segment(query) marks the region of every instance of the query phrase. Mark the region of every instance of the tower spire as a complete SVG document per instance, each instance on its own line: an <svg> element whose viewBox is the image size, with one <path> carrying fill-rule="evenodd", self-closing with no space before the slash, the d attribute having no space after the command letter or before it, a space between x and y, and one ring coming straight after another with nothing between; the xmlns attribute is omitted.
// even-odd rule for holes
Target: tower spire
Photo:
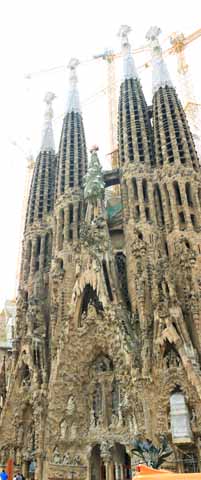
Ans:
<svg viewBox="0 0 201 480"><path fill-rule="evenodd" d="M121 25L119 31L118 30L118 35L121 39L121 43L123 59L123 80L134 78L134 79L139 77L138 76L135 64L133 57L131 53L131 46L128 39L128 34L133 30L127 25Z"/></svg>
<svg viewBox="0 0 201 480"><path fill-rule="evenodd" d="M146 35L146 38L149 42L151 48L152 60L152 65L153 69L152 74L152 84L153 96L159 88L167 86L172 87L172 82L165 62L164 61L162 51L158 38L161 32L160 28L156 26L152 26L148 31Z"/></svg>
<svg viewBox="0 0 201 480"><path fill-rule="evenodd" d="M119 116L118 127L119 157L121 165L126 162L133 162L141 164L145 162L148 163L153 164L154 161L151 141L152 137L151 125L146 102L131 52L131 46L128 40L128 34L132 29L126 25L122 25L119 30L118 34L121 39L122 52L123 58L123 79L121 83L120 92L118 116Z"/></svg>
<svg viewBox="0 0 201 480"><path fill-rule="evenodd" d="M47 92L44 99L46 106L44 125L43 129L41 147L40 151L42 152L47 151L55 151L54 137L53 133L52 122L53 115L52 102L56 97L54 93L50 92Z"/></svg>
<svg viewBox="0 0 201 480"><path fill-rule="evenodd" d="M69 84L69 91L67 105L66 113L70 113L73 112L77 113L81 113L81 108L80 103L79 94L77 86L78 81L77 72L77 67L80 63L78 59L74 58L72 58L69 62L68 67L70 71Z"/></svg>

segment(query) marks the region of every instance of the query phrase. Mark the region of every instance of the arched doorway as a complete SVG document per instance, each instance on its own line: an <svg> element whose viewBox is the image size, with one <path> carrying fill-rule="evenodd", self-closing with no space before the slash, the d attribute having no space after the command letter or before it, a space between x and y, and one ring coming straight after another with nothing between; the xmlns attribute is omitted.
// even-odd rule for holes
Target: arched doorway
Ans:
<svg viewBox="0 0 201 480"><path fill-rule="evenodd" d="M99 446L98 444L93 447L91 455L91 480L106 480L106 468L104 464L103 460L101 457L100 444Z"/></svg>
<svg viewBox="0 0 201 480"><path fill-rule="evenodd" d="M131 467L131 462L130 457L127 453L124 445L119 443L115 443L113 447L108 449L108 455L103 454L102 445L98 444L93 447L91 454L91 459L90 463L91 471L91 480L129 480L132 478Z"/></svg>
<svg viewBox="0 0 201 480"><path fill-rule="evenodd" d="M114 466L113 468L114 472L113 476L114 480L129 480L132 478L131 467L131 462L130 457L127 453L124 445L123 445L119 443L115 443L115 444L111 451L112 457L112 462Z"/></svg>

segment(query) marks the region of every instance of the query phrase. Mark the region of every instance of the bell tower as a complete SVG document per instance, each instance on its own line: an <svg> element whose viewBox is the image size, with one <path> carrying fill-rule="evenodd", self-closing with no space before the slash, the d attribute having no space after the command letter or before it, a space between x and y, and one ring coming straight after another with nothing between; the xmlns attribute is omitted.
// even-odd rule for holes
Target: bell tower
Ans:
<svg viewBox="0 0 201 480"><path fill-rule="evenodd" d="M57 159L56 176L55 206L54 215L55 238L54 239L54 258L59 260L67 271L66 276L66 280L68 284L67 292L68 300L70 300L72 292L72 288L73 256L73 247L79 238L80 224L83 218L83 179L87 169L87 156L85 136L78 89L77 67L79 63L78 59L72 58L68 65L70 74L68 98L66 112L63 123Z"/></svg>

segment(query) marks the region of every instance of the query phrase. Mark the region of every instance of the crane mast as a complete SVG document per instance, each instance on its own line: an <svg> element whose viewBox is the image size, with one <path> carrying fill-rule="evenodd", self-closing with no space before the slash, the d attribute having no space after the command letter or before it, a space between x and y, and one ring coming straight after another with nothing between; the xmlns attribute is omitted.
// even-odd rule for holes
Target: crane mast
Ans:
<svg viewBox="0 0 201 480"><path fill-rule="evenodd" d="M193 41L201 36L201 28L190 35L185 37L183 33L173 33L170 38L172 48L170 53L177 54L177 70L179 85L181 92L181 96L184 107L192 132L195 142L199 158L201 159L201 104L197 103L194 91L192 79L190 73L189 66L186 60L185 51L185 47Z"/></svg>
<svg viewBox="0 0 201 480"><path fill-rule="evenodd" d="M185 47L193 41L201 37L201 28L186 36L182 33L174 33L169 36L172 46L164 51L164 55L175 54L177 55L177 68L179 80L179 84L181 89L181 96L184 106L195 140L196 145L198 150L198 154L201 159L201 140L200 136L201 126L201 105L196 100L193 91L193 87L189 71L189 67L186 61L185 54ZM106 87L108 99L109 134L110 150L109 155L111 159L111 164L112 168L117 168L118 164L117 130L117 85L115 61L121 54L115 52L111 49L106 49L101 53L93 56L93 59L102 59L106 61L107 65L107 87ZM38 72L34 72L25 76L30 80L33 76L46 73L56 72L64 69L64 65L60 66L54 67ZM134 53L142 53L148 49L144 46L132 51ZM141 67L141 70L150 67L151 63L148 59ZM89 63L87 61L80 63Z"/></svg>
<svg viewBox="0 0 201 480"><path fill-rule="evenodd" d="M106 49L104 52L98 55L94 55L94 59L101 58L107 62L107 90L108 104L109 126L109 130L110 150L109 154L111 157L111 165L113 169L118 167L118 160L117 137L117 92L116 77L115 60L117 56L112 50Z"/></svg>

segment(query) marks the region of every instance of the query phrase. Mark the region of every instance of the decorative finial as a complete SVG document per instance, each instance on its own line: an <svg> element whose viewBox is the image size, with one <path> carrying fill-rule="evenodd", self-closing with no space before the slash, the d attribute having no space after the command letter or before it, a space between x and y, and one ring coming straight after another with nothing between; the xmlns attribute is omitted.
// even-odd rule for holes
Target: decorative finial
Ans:
<svg viewBox="0 0 201 480"><path fill-rule="evenodd" d="M45 96L44 100L46 104L51 106L52 105L52 101L56 98L56 95L52 92L47 92Z"/></svg>
<svg viewBox="0 0 201 480"><path fill-rule="evenodd" d="M157 56L161 56L162 58L162 49L159 42L158 37L161 33L161 29L160 28L156 26L151 26L153 27L150 27L147 33L145 38L149 41L152 49L152 54L154 54Z"/></svg>
<svg viewBox="0 0 201 480"><path fill-rule="evenodd" d="M46 104L46 109L44 117L45 117L44 125L43 130L41 146L41 152L48 151L54 151L55 149L53 132L52 123L53 114L52 103L55 98L56 98L55 94L51 92L47 92L45 96L44 100Z"/></svg>
<svg viewBox="0 0 201 480"><path fill-rule="evenodd" d="M131 48L129 41L128 40L128 32L129 34L132 30L132 28L130 26L126 25L121 25L120 27L117 35L121 38L121 42L122 50L126 48L129 49L129 53Z"/></svg>
<svg viewBox="0 0 201 480"><path fill-rule="evenodd" d="M128 39L128 34L133 30L127 25L121 25L121 26L118 32L118 35L121 39L121 43L123 58L123 80L134 78L134 79L139 77L138 76L136 68L133 57L131 53L131 46Z"/></svg>
<svg viewBox="0 0 201 480"><path fill-rule="evenodd" d="M77 87L78 80L77 73L77 67L80 63L78 59L74 58L72 58L69 62L68 67L70 71L70 75L69 80L70 87L67 105L67 113L76 112L82 113L81 112L79 94Z"/></svg>
<svg viewBox="0 0 201 480"><path fill-rule="evenodd" d="M161 32L160 28L156 26L152 26L148 31L146 35L146 38L149 42L151 48L152 60L152 69L153 67L152 76L152 83L153 95L161 87L169 86L171 87L173 86L170 77L166 64L163 58L162 49L160 44L158 38Z"/></svg>
<svg viewBox="0 0 201 480"><path fill-rule="evenodd" d="M95 143L94 146L93 144L90 150L90 153L96 152L100 149L99 148Z"/></svg>

